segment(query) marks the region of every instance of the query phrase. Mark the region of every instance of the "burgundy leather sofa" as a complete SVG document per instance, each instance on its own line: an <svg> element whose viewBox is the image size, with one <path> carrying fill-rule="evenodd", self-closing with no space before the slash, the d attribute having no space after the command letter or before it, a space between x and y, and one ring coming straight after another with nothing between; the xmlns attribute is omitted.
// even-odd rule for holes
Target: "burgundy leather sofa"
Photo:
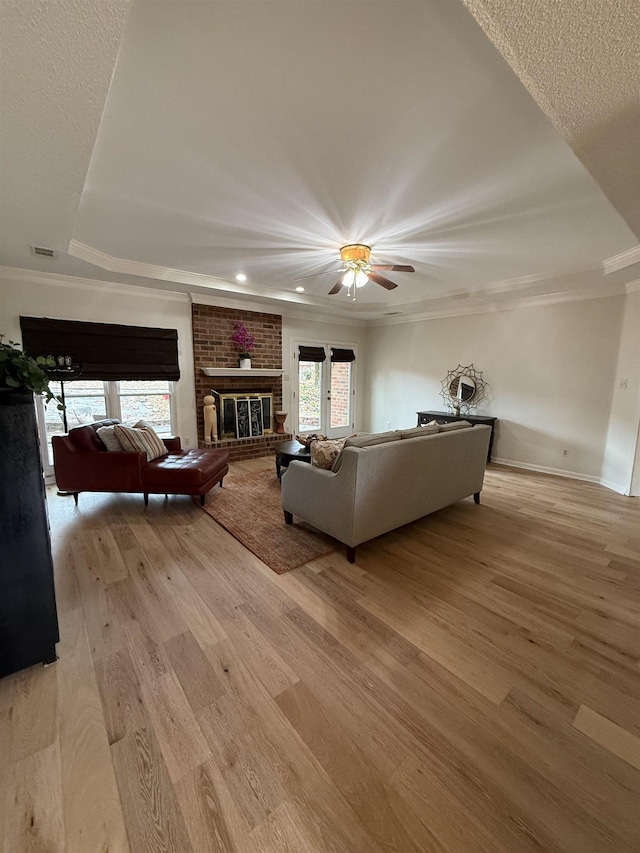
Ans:
<svg viewBox="0 0 640 853"><path fill-rule="evenodd" d="M179 437L162 439L170 453L148 463L145 452L131 451L107 451L96 432L99 427L116 423L116 420L104 420L92 424L74 428L65 436L53 436L52 441L56 482L59 490L73 493L77 505L80 491L103 491L141 493L147 505L149 494L200 495L200 504L204 505L205 496L217 482L221 486L228 469L229 450L200 449L182 450Z"/></svg>

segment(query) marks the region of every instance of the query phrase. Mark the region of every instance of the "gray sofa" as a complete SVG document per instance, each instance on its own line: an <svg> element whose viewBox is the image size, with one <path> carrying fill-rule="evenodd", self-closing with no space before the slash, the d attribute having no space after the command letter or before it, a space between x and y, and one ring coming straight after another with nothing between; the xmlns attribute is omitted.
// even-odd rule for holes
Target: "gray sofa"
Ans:
<svg viewBox="0 0 640 853"><path fill-rule="evenodd" d="M430 426L348 439L332 470L325 470L300 461L292 461L282 479L282 505L287 523L292 523L294 515L344 543L349 562L354 562L357 545L429 514L471 495L478 504L483 482L491 428L483 425L473 427L465 421L439 426Z"/></svg>

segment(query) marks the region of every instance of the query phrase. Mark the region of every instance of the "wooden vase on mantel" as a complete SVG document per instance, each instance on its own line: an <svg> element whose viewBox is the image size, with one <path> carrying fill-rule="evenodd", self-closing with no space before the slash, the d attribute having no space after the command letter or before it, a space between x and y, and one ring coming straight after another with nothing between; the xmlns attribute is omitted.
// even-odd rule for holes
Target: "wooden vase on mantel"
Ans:
<svg viewBox="0 0 640 853"><path fill-rule="evenodd" d="M242 358L242 356L239 360L239 365L240 369L251 369L251 359L250 357L246 357Z"/></svg>

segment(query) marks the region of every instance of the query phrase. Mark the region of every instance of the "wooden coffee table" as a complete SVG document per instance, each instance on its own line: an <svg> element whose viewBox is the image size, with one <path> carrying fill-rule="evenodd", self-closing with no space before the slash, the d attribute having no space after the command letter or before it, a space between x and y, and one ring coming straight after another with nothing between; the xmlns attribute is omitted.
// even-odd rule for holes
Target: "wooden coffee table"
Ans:
<svg viewBox="0 0 640 853"><path fill-rule="evenodd" d="M277 478L281 479L282 467L286 468L291 461L296 460L300 460L309 463L311 462L311 457L310 448L303 445L294 439L277 445L274 447L276 462L276 468Z"/></svg>

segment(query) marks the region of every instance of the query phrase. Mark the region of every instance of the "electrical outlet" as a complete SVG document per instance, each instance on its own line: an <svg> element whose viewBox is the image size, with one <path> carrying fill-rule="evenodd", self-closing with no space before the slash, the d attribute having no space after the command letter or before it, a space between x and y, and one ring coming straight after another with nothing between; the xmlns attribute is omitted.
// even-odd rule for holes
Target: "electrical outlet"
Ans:
<svg viewBox="0 0 640 853"><path fill-rule="evenodd" d="M566 449L564 449L562 454L564 458L568 456L568 450Z"/></svg>
<svg viewBox="0 0 640 853"><path fill-rule="evenodd" d="M628 381L625 377L625 379L622 379L619 384L620 389L627 389L628 385Z"/></svg>
<svg viewBox="0 0 640 853"><path fill-rule="evenodd" d="M391 429L391 421L387 421L387 429Z"/></svg>
<svg viewBox="0 0 640 853"><path fill-rule="evenodd" d="M181 443L185 449L187 449L191 448L192 444L191 439L187 438L184 438Z"/></svg>

